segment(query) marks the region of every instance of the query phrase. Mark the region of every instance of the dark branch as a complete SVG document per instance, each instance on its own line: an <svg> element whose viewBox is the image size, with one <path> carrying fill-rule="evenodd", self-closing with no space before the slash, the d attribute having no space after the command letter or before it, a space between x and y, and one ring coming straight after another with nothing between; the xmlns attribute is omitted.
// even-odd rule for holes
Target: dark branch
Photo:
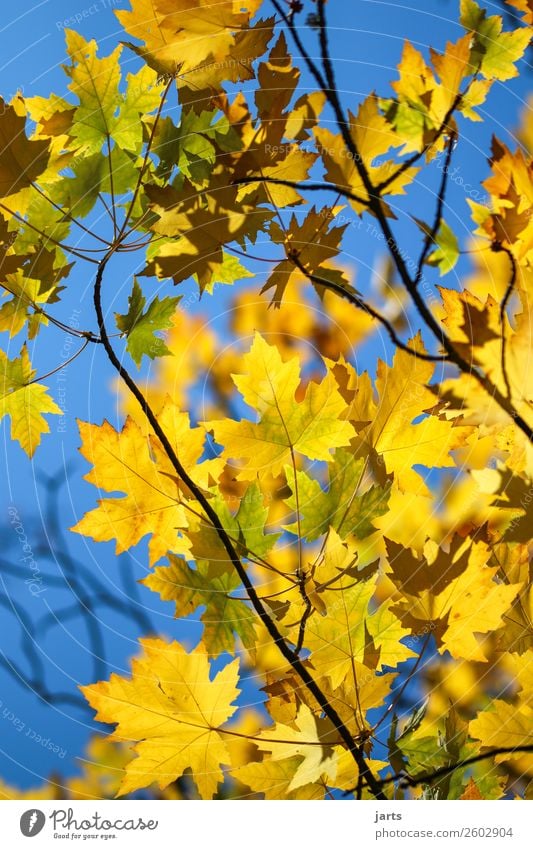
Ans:
<svg viewBox="0 0 533 849"><path fill-rule="evenodd" d="M328 280L308 271L295 253L291 253L288 257L311 282L331 291L344 298L359 309L365 312L384 326L389 336L396 347L419 359L434 362L448 362L450 358L445 355L433 355L417 351L411 348L398 337L394 328L387 318L366 302L353 290L347 289L336 283Z"/></svg>
<svg viewBox="0 0 533 849"><path fill-rule="evenodd" d="M417 287L422 278L424 264L431 248L435 243L436 238L442 222L445 198L448 181L449 169L454 148L457 139L453 133L449 139L441 181L438 194L434 220L432 228L427 232L419 259L413 285Z"/></svg>
<svg viewBox="0 0 533 849"><path fill-rule="evenodd" d="M361 180L369 198L369 209L377 218L402 282L424 323L443 347L450 361L454 363L460 371L467 375L471 375L496 402L513 420L518 428L526 435L529 440L533 442L533 429L512 405L511 401L502 394L492 381L472 364L463 359L427 305L410 275L382 206L381 198L376 195L376 188L372 183L357 146L349 131L348 125L340 102L329 52L325 14L324 0L317 0L320 28L320 40L322 60L327 82L324 92L335 115L337 126L346 146L352 157ZM315 64L308 57L308 63Z"/></svg>
<svg viewBox="0 0 533 849"><path fill-rule="evenodd" d="M265 608L254 587L228 533L222 525L219 517L202 490L185 470L166 434L141 390L116 355L108 337L102 305L101 295L103 275L107 264L113 253L111 250L99 264L94 284L94 303L100 335L108 359L139 404L146 418L159 440L179 478L186 485L214 528L234 567L256 613L277 647L309 691L314 696L324 713L336 728L352 756L369 789L376 798L382 799L386 798L381 789L379 782L368 766L362 750L356 743L349 730L293 649L286 642Z"/></svg>
<svg viewBox="0 0 533 849"><path fill-rule="evenodd" d="M506 311L508 303L514 290L517 278L517 268L514 256L509 248L498 245L495 249L506 253L510 261L511 267L511 274L506 291L500 305L501 348L501 367L507 393L507 397L511 402L511 388L507 370L506 360L507 350L506 326L505 325Z"/></svg>
<svg viewBox="0 0 533 849"><path fill-rule="evenodd" d="M347 188L325 182L307 183L261 176L259 177L245 177L233 181L233 185L244 185L256 183L266 183L286 186L296 190L317 191L332 191L337 194L369 207L369 200L359 196Z"/></svg>
<svg viewBox="0 0 533 849"><path fill-rule="evenodd" d="M413 787L423 784L431 784L437 780L458 770L500 755L512 754L533 752L533 745L528 745L517 747L505 747L492 749L486 752L431 771L412 776L405 773L401 773L382 779L379 783L383 786L399 781L402 788Z"/></svg>

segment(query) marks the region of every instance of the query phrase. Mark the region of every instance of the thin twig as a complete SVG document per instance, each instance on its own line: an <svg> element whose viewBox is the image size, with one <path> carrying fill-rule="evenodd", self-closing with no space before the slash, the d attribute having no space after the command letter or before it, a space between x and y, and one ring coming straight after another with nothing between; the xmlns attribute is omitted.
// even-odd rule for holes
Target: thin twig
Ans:
<svg viewBox="0 0 533 849"><path fill-rule="evenodd" d="M449 141L438 194L435 214L433 224L431 228L426 234L421 253L418 261L416 274L413 283L416 288L419 284L423 274L423 267L431 248L435 243L442 222L444 205L449 173L449 168L451 161L456 140L455 134L451 134Z"/></svg>
<svg viewBox="0 0 533 849"><path fill-rule="evenodd" d="M322 191L332 191L341 196L354 201L368 207L370 202L368 198L363 198L353 192L348 188L326 182L308 182L302 181L298 182L285 179L280 179L272 177L258 176L260 177L244 177L232 181L232 185L243 185L252 184L256 182L285 186L297 190Z"/></svg>
<svg viewBox="0 0 533 849"><path fill-rule="evenodd" d="M2 203L0 203L0 208L4 209L8 214L43 237L46 241L51 243L71 254L92 263L96 264L100 263L98 259L86 256L70 246L58 241L38 228L18 213L10 209ZM94 253L102 253L105 249L94 249L96 250L83 249L87 252Z"/></svg>
<svg viewBox="0 0 533 849"><path fill-rule="evenodd" d="M124 221L117 236L117 240L124 239L127 235L125 232L132 214L133 210L142 182L148 163L151 150L157 127L168 92L174 80L171 78L168 82L163 92L162 92L160 101L151 130L139 175Z"/></svg>
<svg viewBox="0 0 533 849"><path fill-rule="evenodd" d="M444 766L435 770L411 776L404 772L401 772L383 779L379 780L381 787L399 781L402 788L413 787L423 784L430 784L442 777L450 774L458 770L500 755L524 753L533 752L533 745L525 745L527 746L505 747L492 749L486 752L457 762L457 763Z"/></svg>
<svg viewBox="0 0 533 849"><path fill-rule="evenodd" d="M104 244L108 248L110 247L110 243L105 239L101 237L82 224L77 218L70 213L66 211L58 204L54 201L34 182L30 184L40 195L65 217L70 221L81 229L87 234Z"/></svg>
<svg viewBox="0 0 533 849"><path fill-rule="evenodd" d="M365 301L353 290L347 289L334 282L321 277L307 270L295 252L291 252L289 258L311 282L331 291L344 298L353 305L381 323L386 329L388 334L395 346L418 359L434 362L448 362L451 358L446 355L434 355L412 349L398 337L394 328L388 319Z"/></svg>
<svg viewBox="0 0 533 849"><path fill-rule="evenodd" d="M41 381L53 375L74 361L85 349L91 340L87 338L79 349L69 358L53 369L44 374L39 376L24 384L25 387Z"/></svg>

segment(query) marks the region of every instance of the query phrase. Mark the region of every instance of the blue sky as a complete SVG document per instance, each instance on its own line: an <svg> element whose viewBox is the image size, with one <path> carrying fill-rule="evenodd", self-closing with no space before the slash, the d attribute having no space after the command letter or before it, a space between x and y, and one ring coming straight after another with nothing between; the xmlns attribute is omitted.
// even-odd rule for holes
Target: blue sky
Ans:
<svg viewBox="0 0 533 849"><path fill-rule="evenodd" d="M128 659L136 650L135 638L142 632L139 624L121 615L120 604L138 605L139 616L146 615L155 628L180 639L194 639L195 625L174 622L170 606L159 603L156 595L134 585L145 572L146 548L142 543L132 557L115 558L112 545L93 545L77 536L70 541L85 577L76 579L76 567L59 553L56 563L46 563L37 556L44 537L48 534L57 553L61 547L45 515L46 502L42 474L74 472L58 496L60 523L66 529L94 504L95 490L80 479L85 466L77 452L79 441L75 417L99 423L104 415L114 421L118 418L109 369L96 345L70 367L66 384L67 425L60 433L55 425L31 464L9 439L8 430L2 424L2 478L7 484L0 495L4 557L14 569L24 569L9 507L14 510L42 570L57 578L67 570L76 580L70 590L48 582L45 592L33 597L28 592L24 573L5 575L3 589L8 604L19 605L10 612L3 607L0 649L17 664L22 679L37 675L42 662L49 689L76 693L76 684L91 681L98 667L89 648L86 621L67 618L80 580L87 591L111 593L118 601L119 609L98 608L108 664L117 671L125 671ZM331 0L329 6L332 49L344 102L354 110L359 100L371 91L385 92L394 74L405 36L424 50L429 43L438 48L462 33L456 22L458 1L428 0L409 3ZM96 37L103 53L110 52L122 35L112 9L128 7L126 0L41 0L20 0L3 6L0 33L1 90L6 100L19 90L26 96L65 94L66 78L59 67L64 58L64 26L76 28L87 38ZM24 786L33 786L53 771L76 772L74 758L81 753L92 724L90 711L67 704L45 705L28 686L19 684L0 667L0 748L4 754L0 767L0 778ZM513 146L513 133L533 79L526 70L521 79L496 85L483 112L484 123L463 125L461 147L456 158L457 174L475 188L487 173L485 157L493 133ZM75 270L59 314L64 321L75 317L81 327L95 327L90 294L90 278L85 270ZM361 283L367 282L380 246L369 234L365 224L347 228L346 253L357 267ZM50 327L38 339L34 355L40 371L53 367L63 358L65 341L60 332ZM465 191L457 180L450 185L446 217L463 239L470 230ZM417 215L430 217L434 189L440 175L435 167L422 180L414 195ZM115 302L106 304L113 311L124 305L135 267L125 264L116 270ZM57 622L46 638L33 640L16 613L24 610L32 621L54 616ZM215 298L189 307L212 317L224 309L228 294L218 289ZM412 234L411 225L399 209L398 234ZM366 367L373 368L377 348L368 349ZM57 387L54 376L47 381L53 395ZM467 263L458 265L457 286ZM312 44L316 35L306 32L306 43ZM26 640L26 654L21 646L21 636ZM12 352L22 344L17 337Z"/></svg>

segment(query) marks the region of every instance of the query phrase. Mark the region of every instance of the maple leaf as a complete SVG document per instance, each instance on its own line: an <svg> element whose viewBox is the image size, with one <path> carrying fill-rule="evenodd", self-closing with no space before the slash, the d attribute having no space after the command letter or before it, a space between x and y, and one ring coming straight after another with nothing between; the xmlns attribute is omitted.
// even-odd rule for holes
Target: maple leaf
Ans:
<svg viewBox="0 0 533 849"><path fill-rule="evenodd" d="M416 358L401 350L396 350L392 366L378 360L376 385L380 400L375 402L369 376L365 373L359 377L351 365L343 362L333 369L336 376L343 381L343 395L350 404L348 417L356 429L361 452L365 455L376 453L382 457L386 472L394 475L395 484L403 491L412 490L429 492L413 468L415 463L430 468L453 466L453 462L449 455L450 451L464 443L471 430L431 413L435 408L435 395L428 385L434 371L434 364ZM409 344L412 350L423 352L425 349L419 333ZM379 461L375 469L379 477Z"/></svg>
<svg viewBox="0 0 533 849"><path fill-rule="evenodd" d="M522 655L533 648L533 632L531 625L533 618L533 565L530 561L528 545L504 545L497 546L495 554L500 564L500 573L506 584L513 585L518 585L522 587L505 619L505 628L501 628L496 635L496 640L499 648L503 651L511 651L518 655ZM526 540L530 539L531 516L528 516Z"/></svg>
<svg viewBox="0 0 533 849"><path fill-rule="evenodd" d="M432 66L427 64L422 53L406 40L398 69L400 78L391 84L398 97L381 101L385 116L404 143L401 153L426 148L428 160L444 147L444 133L455 128L454 109L474 121L482 120L474 108L484 104L493 79L476 79L471 77L476 70L472 56L472 36L468 33L456 42L447 43L443 55L430 48Z"/></svg>
<svg viewBox="0 0 533 849"><path fill-rule="evenodd" d="M155 334L171 327L174 313L181 297L167 297L160 299L156 296L151 301L148 308L144 310L146 300L136 279L134 279L132 291L129 297L129 308L127 314L115 314L117 325L122 334L127 337L127 348L137 366L140 367L143 355L153 358L172 354L164 341Z"/></svg>
<svg viewBox="0 0 533 849"><path fill-rule="evenodd" d="M122 48L119 44L108 57L101 59L97 57L97 44L95 40L87 41L74 30L66 29L65 34L68 54L72 63L63 67L70 79L69 88L78 98L79 104L76 108L70 132L80 145L81 149L89 153L99 152L105 140L110 142L119 97L120 67L118 62Z"/></svg>
<svg viewBox="0 0 533 849"><path fill-rule="evenodd" d="M320 384L312 383L308 386L304 398L297 403L295 396L301 381L299 364L295 358L284 363L276 347L270 345L256 332L250 352L242 358L242 373L233 376L234 382L246 403L259 414L260 422L222 420L202 423L206 429L213 431L216 441L224 446L223 457L245 462L238 472L239 478L252 480L258 475L279 474L294 451L313 460L331 461L331 449L348 444L354 432L352 426L338 418L346 407L330 371Z"/></svg>
<svg viewBox="0 0 533 849"><path fill-rule="evenodd" d="M173 76L178 73L182 76L193 73L205 65L211 65L214 81L218 81L220 65L236 45L238 32L246 28L250 18L255 12L259 4L254 0L248 0L237 5L230 0L213 4L212 0L131 0L132 10L116 10L115 14L127 32L144 43L139 47L128 42L127 46L143 57L146 63L160 74Z"/></svg>
<svg viewBox="0 0 533 849"><path fill-rule="evenodd" d="M0 374L2 378L2 387L0 401L0 419L9 414L11 421L11 438L19 443L28 456L32 457L40 443L42 434L51 432L43 414L63 415L63 412L47 393L47 388L41 384L33 382L36 372L32 369L26 345L24 344L18 358L11 360L0 349Z"/></svg>
<svg viewBox="0 0 533 849"><path fill-rule="evenodd" d="M348 289L349 285L343 273L339 270L332 269L329 261L339 253L341 239L347 225L329 228L329 223L339 213L339 208L324 207L319 212L313 207L301 224L292 216L289 226L283 231L276 221L272 222L269 229L270 237L274 243L283 245L287 258L276 265L261 291L261 294L275 287L272 303L279 308L287 288L293 279L302 277L302 271L294 262L295 257L310 275L317 273L320 277L336 282L339 286ZM313 283L320 296L324 295L324 287Z"/></svg>
<svg viewBox="0 0 533 849"><path fill-rule="evenodd" d="M78 218L83 218L90 213L102 193L114 197L134 189L139 177L139 172L131 156L127 152L115 147L111 158L101 152L80 156L69 167L73 176L67 175L54 187L54 193L58 203ZM57 220L60 225L62 223L61 213Z"/></svg>
<svg viewBox="0 0 533 849"><path fill-rule="evenodd" d="M18 233L9 231L8 223L0 216L0 282L5 282L7 274L14 274L24 263L28 256L18 255L14 246Z"/></svg>
<svg viewBox="0 0 533 849"><path fill-rule="evenodd" d="M519 11L523 13L523 20L525 24L532 25L533 23L533 0L506 0L506 3L517 9Z"/></svg>
<svg viewBox="0 0 533 849"><path fill-rule="evenodd" d="M272 36L275 18L260 19L252 26L242 26L234 32L234 42L228 55L224 60L216 62L209 56L186 72L177 75L177 84L180 102L199 115L205 109L217 104L217 99L223 92L223 83L227 81L234 83L255 79L254 61L263 55Z"/></svg>
<svg viewBox="0 0 533 849"><path fill-rule="evenodd" d="M252 483L240 497L238 511L234 515L220 493L221 487L214 487L214 496L211 502L224 528L230 537L238 553L243 557L253 559L265 557L271 550L281 535L280 533L263 533L270 509L264 505L264 496L257 483ZM232 562L225 547L212 526L202 526L188 534L191 545L191 552L197 561L213 561L219 564L225 563L229 566Z"/></svg>
<svg viewBox="0 0 533 849"><path fill-rule="evenodd" d="M461 293L450 290L441 289L444 307L443 321L456 349L462 352L464 358L482 368L504 395L510 394L514 408L529 422L532 418L533 384L530 343L533 321L531 299L526 289L519 285L516 303L521 305L521 310L514 318L513 326L505 315L502 323L500 315L500 306L490 293L483 301L466 290ZM452 405L465 413L467 423L482 423L484 430L492 433L500 447L508 453L508 465L515 471L523 471L529 468L531 446L528 440L510 424L504 413L489 399L485 402L480 402L480 390L473 385L469 375L462 375L457 380L445 380L439 389L444 398L453 397ZM502 333L505 334L506 346L505 369L502 356Z"/></svg>
<svg viewBox="0 0 533 849"><path fill-rule="evenodd" d="M172 186L165 187L147 186L146 191L151 209L158 217L152 228L155 233L173 238L164 240L149 256L149 261L140 276L172 277L175 283L179 283L195 275L202 292L213 287L215 282L231 281L251 275L236 259L229 260L223 250L223 245L231 243L249 233L249 221L246 212L248 207L236 203L234 189L226 187L208 194L206 198L200 197L194 188L185 182L183 191L179 191ZM261 219L267 220L272 214L265 210L256 216L255 226L261 227Z"/></svg>
<svg viewBox="0 0 533 849"><path fill-rule="evenodd" d="M123 795L157 782L162 789L189 769L193 770L194 780L203 799L212 798L223 775L220 765L230 760L220 727L232 716L236 709L232 704L239 693L237 686L239 671L239 659L227 664L211 681L209 661L201 644L188 654L178 642L167 643L159 639L142 639L143 656L133 660L131 679L112 674L110 680L80 688L90 705L97 711L96 720L117 725L111 739L135 741L134 751L138 756L127 765L118 795Z"/></svg>
<svg viewBox="0 0 533 849"><path fill-rule="evenodd" d="M112 137L115 144L120 148L135 152L140 152L143 140L143 118L159 107L161 95L164 89L164 83L158 80L157 72L144 65L138 72L128 74L126 80L126 89L123 99L112 125Z"/></svg>
<svg viewBox="0 0 533 849"><path fill-rule="evenodd" d="M509 667L519 691L520 701L514 704L502 699L495 699L469 723L469 732L472 737L480 740L484 748L516 748L522 746L529 746L533 744L532 724L533 718L533 706L532 702L533 684L532 670L533 651L531 649L521 656L508 654ZM511 760L525 772L530 771L533 765L533 755L512 751L507 754L500 754L495 757L495 762L500 763Z"/></svg>
<svg viewBox="0 0 533 849"><path fill-rule="evenodd" d="M460 796L461 800L480 800L484 798L480 792L478 787L475 781L471 778L468 783L462 795Z"/></svg>
<svg viewBox="0 0 533 849"><path fill-rule="evenodd" d="M401 144L401 140L394 131L391 125L380 111L378 101L375 95L371 95L360 105L357 115L349 113L350 131L361 161L365 168L372 183L376 185L383 180L388 179L394 171L392 160L383 160L379 158ZM325 176L328 182L350 189L361 201L350 199L350 203L356 212L361 213L367 208L368 194L356 163L351 155L347 152L344 141L340 135L335 135L326 129L319 127L313 131L326 171ZM387 184L386 193L394 195L404 194L405 186L411 182L419 171L414 166L405 169ZM384 203L383 208L387 215L394 217L392 212Z"/></svg>
<svg viewBox="0 0 533 849"><path fill-rule="evenodd" d="M245 784L255 793L263 793L266 800L304 800L323 799L325 791L324 785L320 782L301 786L292 790L288 790L294 779L295 772L302 766L302 756L292 756L282 760L266 759L249 763L231 770L232 776Z"/></svg>
<svg viewBox="0 0 533 849"><path fill-rule="evenodd" d="M16 335L28 324L28 339L33 339L37 334L42 324L46 324L47 320L39 311L39 304L43 304L49 301L52 302L57 299L52 291L43 286L43 278L39 279L39 268L31 272L36 274L36 278L24 275L21 268L15 273L6 274L6 280L3 286L5 293L12 295L11 299L3 303L0 309L0 330L9 332L11 337ZM16 257L17 261L22 258Z"/></svg>
<svg viewBox="0 0 533 849"><path fill-rule="evenodd" d="M520 148L513 153L502 143L495 136L492 141L492 156L490 160L492 175L482 183L491 197L491 209L470 201L473 221L479 226L475 233L490 238L494 243L509 247L518 262L525 263L530 256L532 248L533 228L530 211L533 203L533 189L531 177L533 162Z"/></svg>
<svg viewBox="0 0 533 849"><path fill-rule="evenodd" d="M49 142L45 140L29 140L25 133L25 118L18 115L13 107L0 98L0 197L6 197L12 195L31 185L46 169L49 158Z"/></svg>
<svg viewBox="0 0 533 849"><path fill-rule="evenodd" d="M431 99L431 116L435 127L439 128L461 93L461 85L465 77L469 76L471 69L470 65L472 41L471 37L468 33L455 43L447 43L445 53L441 55L431 48L431 60L439 79L439 84L434 89Z"/></svg>
<svg viewBox="0 0 533 849"><path fill-rule="evenodd" d="M107 420L101 426L78 422L82 441L81 454L94 466L85 478L104 492L122 492L123 496L100 499L98 507L87 513L71 530L99 541L116 540L116 553L128 550L147 534L152 534L149 545L150 563L155 563L169 551L179 551L183 546L179 537L180 530L188 527L187 499L175 477L175 470L156 438L144 432L136 422L128 417L122 430L118 433ZM199 463L204 447L204 431L200 428L190 429L188 414L177 411L168 397L158 416L180 460L200 486L205 487L210 479L210 473L217 477L222 464L217 459Z"/></svg>
<svg viewBox="0 0 533 849"><path fill-rule="evenodd" d="M316 718L306 704L301 704L293 727L278 723L274 727L266 729L256 736L255 741L259 749L270 752L273 761L281 761L297 756L301 759L287 787L288 792L315 782L323 777L326 784L334 784L337 766L337 757L331 746L332 730L330 723ZM281 738L280 742L276 742L276 737Z"/></svg>
<svg viewBox="0 0 533 849"><path fill-rule="evenodd" d="M362 540L376 531L372 521L386 512L389 493L389 487L372 486L363 493L358 493L364 474L365 461L342 449L337 449L328 468L330 484L328 490L324 490L318 481L301 470L296 470L296 476L292 466L285 466L287 482L293 494L284 501L291 509L300 512L299 520L284 528L293 533L301 533L303 537L311 541L327 531L331 526L344 540L350 533Z"/></svg>
<svg viewBox="0 0 533 849"><path fill-rule="evenodd" d="M329 679L335 689L347 679L357 688L354 662L364 665L369 651L375 654L375 666L380 670L384 665L393 667L412 656L413 652L399 641L409 633L390 609L392 604L385 602L372 611L372 600L376 592L376 577L366 580L357 580L348 570L354 559L353 549L342 543L335 531L330 531L324 553L324 561L314 578L327 616L311 615L306 623L304 645L310 652L310 661L319 674ZM287 619L294 622L294 612L289 611Z"/></svg>
<svg viewBox="0 0 533 849"><path fill-rule="evenodd" d="M494 631L502 625L502 618L521 589L521 583L505 586L494 581L499 568L486 565L491 552L483 542L477 543L455 537L448 552L427 542L423 558L416 557L413 552L388 540L387 547L393 580L405 599L394 608L405 624L411 624L414 632L420 631L420 621L431 625L440 652L449 651L453 658L486 661L487 657L476 635Z"/></svg>
<svg viewBox="0 0 533 849"><path fill-rule="evenodd" d="M460 250L459 243L457 237L453 231L445 221L441 221L440 226L434 239L435 248L429 255L426 260L427 264L438 267L442 277L454 268L459 258ZM432 230L424 222L417 220L417 224L427 236Z"/></svg>
<svg viewBox="0 0 533 849"><path fill-rule="evenodd" d="M486 10L480 8L474 0L461 0L461 13L460 22L467 30L473 34L474 42L472 50L471 62L474 67L478 65L482 74L486 77L505 81L518 75L515 64L523 55L531 39L531 28L523 27L510 32L502 32L503 26L502 16L495 16L487 17Z"/></svg>
<svg viewBox="0 0 533 849"><path fill-rule="evenodd" d="M185 617L196 611L199 606L206 607L200 618L205 625L202 639L208 654L215 658L223 652L235 653L235 634L239 637L244 647L250 649L255 646L256 636L254 626L255 616L250 607L240 599L231 598L231 592L240 586L240 581L231 565L229 571L226 564L217 562L199 563L196 569L192 569L183 559L170 555L170 566L159 566L141 582L153 591L158 593L163 600L175 602L175 618Z"/></svg>

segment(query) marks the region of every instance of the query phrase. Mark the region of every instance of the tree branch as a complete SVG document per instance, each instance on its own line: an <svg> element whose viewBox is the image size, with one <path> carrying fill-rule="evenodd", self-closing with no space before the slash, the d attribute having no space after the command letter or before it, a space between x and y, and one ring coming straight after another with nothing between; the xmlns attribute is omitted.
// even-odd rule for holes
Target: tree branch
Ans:
<svg viewBox="0 0 533 849"><path fill-rule="evenodd" d="M147 420L158 438L178 476L188 488L207 516L223 545L257 615L283 656L292 667L302 682L317 701L324 713L337 729L344 743L347 747L372 794L378 799L386 798L377 779L368 766L361 747L357 745L349 730L300 659L295 651L290 648L266 610L236 551L232 542L220 519L202 490L189 475L182 464L147 400L127 370L121 363L115 353L108 336L102 306L101 293L103 276L106 266L114 251L112 249L99 264L94 285L94 303L100 334L108 359L139 404Z"/></svg>
<svg viewBox="0 0 533 849"><path fill-rule="evenodd" d="M232 181L232 185L244 185L262 182L262 183L286 186L298 190L321 191L332 191L339 195L355 201L368 207L369 205L369 200L359 196L347 188L325 182L315 182L307 183L269 177L259 176L261 177L244 177Z"/></svg>
<svg viewBox="0 0 533 849"><path fill-rule="evenodd" d="M436 238L442 222L444 204L447 186L448 182L449 168L456 140L455 134L450 135L441 181L437 198L437 202L433 225L426 235L418 262L416 274L413 282L413 286L417 287L422 278L424 264L431 248L435 243Z"/></svg>
<svg viewBox="0 0 533 849"><path fill-rule="evenodd" d="M496 748L481 754L459 761L455 764L444 766L435 770L411 776L403 772L379 780L380 787L383 787L392 783L399 781L402 788L413 787L423 784L430 784L442 777L451 774L457 770L467 767L499 755L533 752L533 745L527 745L525 746Z"/></svg>
<svg viewBox="0 0 533 849"><path fill-rule="evenodd" d="M449 362L450 358L446 355L433 355L417 351L411 348L399 338L393 326L388 319L367 303L353 290L346 289L333 281L328 280L308 271L300 260L295 252L291 252L288 257L310 282L329 290L344 298L357 308L365 312L384 326L389 336L396 347L419 359L432 362Z"/></svg>
<svg viewBox="0 0 533 849"><path fill-rule="evenodd" d="M500 305L501 348L501 367L504 380L509 401L511 401L511 388L506 365L507 343L505 322L506 310L509 301L514 290L517 278L517 268L515 259L510 249L501 245L493 246L493 250L498 250L506 253L510 261L511 267L511 275L503 298Z"/></svg>
<svg viewBox="0 0 533 849"><path fill-rule="evenodd" d="M324 0L317 0L320 46L326 85L322 84L324 79L305 49L294 27L280 8L277 0L271 0L285 21L311 72L320 83L335 116L337 126L346 146L352 157L362 183L369 198L369 209L377 219L402 282L424 323L443 347L450 361L454 363L462 373L472 376L495 401L513 420L518 428L526 435L529 440L533 442L533 429L485 374L463 359L427 305L410 275L386 216L383 210L380 196L372 182L360 154L356 143L349 132L348 123L344 115L336 86L334 73L329 51Z"/></svg>

